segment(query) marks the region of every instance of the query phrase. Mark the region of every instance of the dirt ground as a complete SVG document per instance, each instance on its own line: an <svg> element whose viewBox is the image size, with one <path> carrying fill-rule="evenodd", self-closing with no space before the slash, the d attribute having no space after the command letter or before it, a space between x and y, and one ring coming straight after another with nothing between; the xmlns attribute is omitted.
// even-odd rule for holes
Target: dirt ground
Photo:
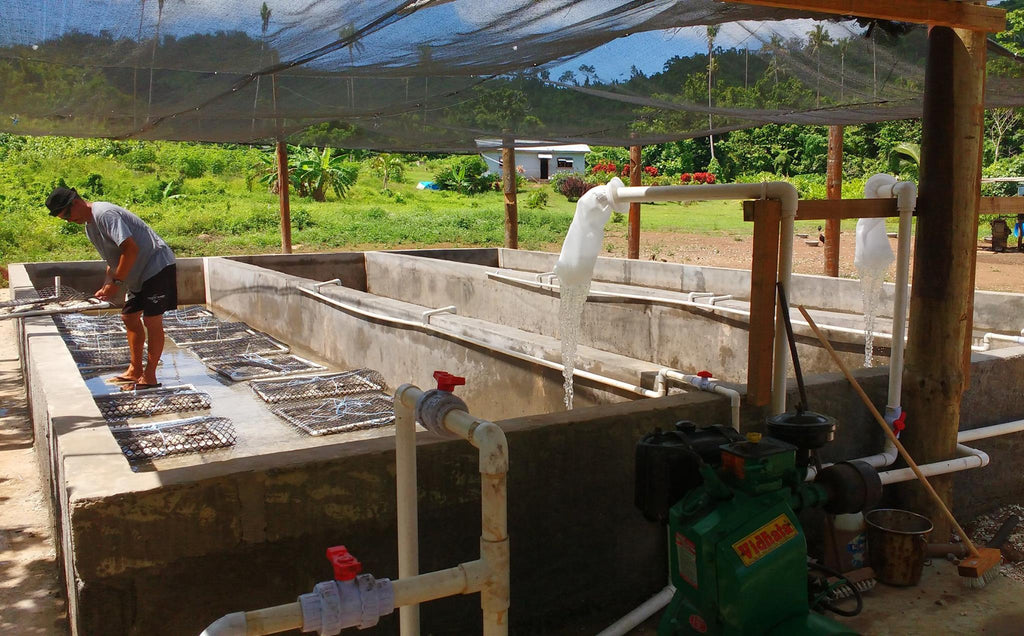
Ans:
<svg viewBox="0 0 1024 636"><path fill-rule="evenodd" d="M44 491L33 449L33 435L29 419L13 321L0 321L0 627L0 633L39 636L62 635L68 632L62 586L58 578L58 570ZM1 289L0 300L7 300L10 289Z"/></svg>

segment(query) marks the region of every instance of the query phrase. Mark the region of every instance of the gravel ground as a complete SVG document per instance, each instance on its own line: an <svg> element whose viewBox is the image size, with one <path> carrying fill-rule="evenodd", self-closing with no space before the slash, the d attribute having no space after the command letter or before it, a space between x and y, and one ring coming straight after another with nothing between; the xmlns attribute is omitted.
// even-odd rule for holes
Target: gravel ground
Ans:
<svg viewBox="0 0 1024 636"><path fill-rule="evenodd" d="M1009 515L1016 515L1021 521L1002 548L1003 563L1000 568L1000 574L1020 582L1024 582L1024 505L1018 504L1007 504L991 512L976 518L967 524L965 530L978 545L986 544Z"/></svg>

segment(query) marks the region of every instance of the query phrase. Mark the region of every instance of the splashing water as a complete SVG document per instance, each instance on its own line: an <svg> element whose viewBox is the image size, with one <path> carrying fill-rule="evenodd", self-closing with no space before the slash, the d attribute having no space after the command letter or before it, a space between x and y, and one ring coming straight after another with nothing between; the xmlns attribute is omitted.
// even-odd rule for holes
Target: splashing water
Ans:
<svg viewBox="0 0 1024 636"><path fill-rule="evenodd" d="M865 267L859 268L865 326L864 367L871 367L873 363L873 341L878 305L880 300L887 264L880 267Z"/></svg>
<svg viewBox="0 0 1024 636"><path fill-rule="evenodd" d="M561 349L565 393L564 402L567 409L572 409L574 393L573 380L582 313L589 292L590 281L583 285L579 284L565 285L560 286L560 305L559 310Z"/></svg>

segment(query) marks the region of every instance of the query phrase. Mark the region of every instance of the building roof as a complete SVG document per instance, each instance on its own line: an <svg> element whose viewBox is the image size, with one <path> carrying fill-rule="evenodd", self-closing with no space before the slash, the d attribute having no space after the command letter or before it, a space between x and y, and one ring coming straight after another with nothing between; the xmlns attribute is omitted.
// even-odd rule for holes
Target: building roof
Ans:
<svg viewBox="0 0 1024 636"><path fill-rule="evenodd" d="M523 152L528 153L585 153L591 151L590 145L584 144L564 144L560 145L545 141L529 140L523 140L517 139L514 143L514 148L517 153ZM501 141L497 139L476 139L477 147L481 150L499 150L501 147Z"/></svg>

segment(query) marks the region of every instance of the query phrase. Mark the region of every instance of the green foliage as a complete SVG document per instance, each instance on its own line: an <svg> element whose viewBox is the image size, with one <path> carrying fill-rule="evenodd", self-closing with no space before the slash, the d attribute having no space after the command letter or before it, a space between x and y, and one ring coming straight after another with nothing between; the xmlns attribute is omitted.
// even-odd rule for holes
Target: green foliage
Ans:
<svg viewBox="0 0 1024 636"><path fill-rule="evenodd" d="M399 155L384 153L376 156L370 161L370 167L372 172L382 180L382 190L387 192L390 181L401 182L404 177L404 171L405 165Z"/></svg>
<svg viewBox="0 0 1024 636"><path fill-rule="evenodd" d="M588 183L583 179L577 176L570 175L558 183L558 192L564 196L570 201L577 201L590 189L597 184Z"/></svg>
<svg viewBox="0 0 1024 636"><path fill-rule="evenodd" d="M497 175L487 174L487 167L480 155L466 155L456 157L444 163L434 176L435 183L443 190L455 191L461 194L475 194L496 189L500 186L500 180Z"/></svg>
<svg viewBox="0 0 1024 636"><path fill-rule="evenodd" d="M290 180L300 196L309 196L316 201L325 201L327 190L333 191L338 198L343 198L350 187L355 184L359 170L359 163L347 161L341 156L334 156L333 148L324 148L321 152L314 148L302 148L294 147L289 153Z"/></svg>
<svg viewBox="0 0 1024 636"><path fill-rule="evenodd" d="M527 196L525 203L526 207L536 209L547 207L548 201L548 192L541 190L536 190Z"/></svg>

